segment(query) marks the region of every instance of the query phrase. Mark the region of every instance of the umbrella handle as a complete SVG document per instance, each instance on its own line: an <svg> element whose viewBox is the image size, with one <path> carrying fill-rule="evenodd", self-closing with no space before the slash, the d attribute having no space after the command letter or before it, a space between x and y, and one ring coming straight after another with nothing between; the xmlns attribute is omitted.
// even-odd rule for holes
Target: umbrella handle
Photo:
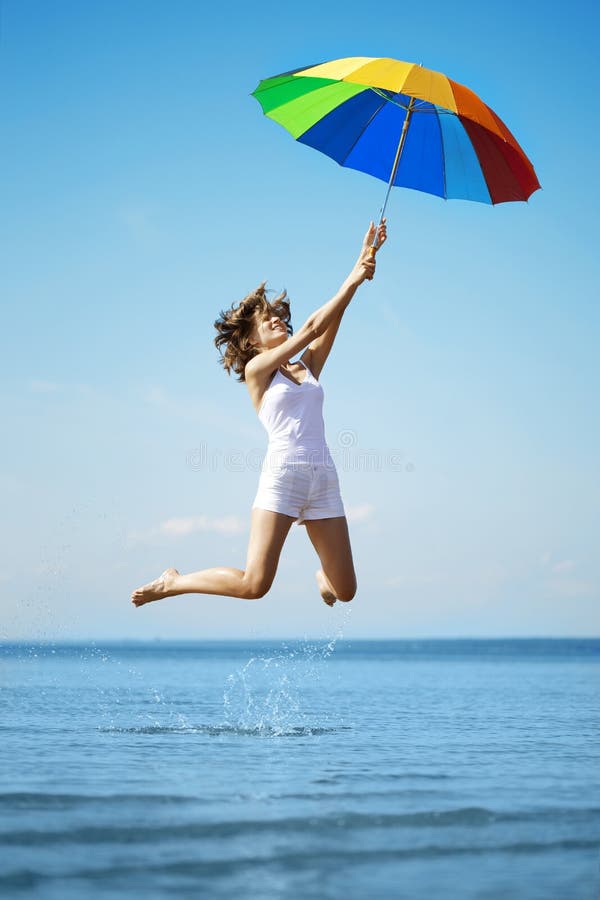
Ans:
<svg viewBox="0 0 600 900"><path fill-rule="evenodd" d="M379 226L382 222L384 209L381 210L379 225L378 224L373 244L370 248L370 259L374 259L378 248L377 243L377 239ZM369 276L367 280L372 280L373 276Z"/></svg>
<svg viewBox="0 0 600 900"><path fill-rule="evenodd" d="M380 217L379 222L377 226L374 240L372 245L370 248L370 258L374 260L378 247L377 240L379 227L382 222L385 209L383 207L380 212Z"/></svg>
<svg viewBox="0 0 600 900"><path fill-rule="evenodd" d="M377 237L377 235L376 235L374 243L370 248L370 259L374 259L376 254L377 248L375 241L376 241ZM373 276L372 275L367 277L367 280L372 280Z"/></svg>
<svg viewBox="0 0 600 900"><path fill-rule="evenodd" d="M375 237L372 245L370 248L370 258L374 260L378 247L378 242L377 244L378 234L379 228L382 223L384 215L385 209L385 204L381 211L378 225L377 225ZM372 277L367 280L372 280ZM387 204L387 197L386 202Z"/></svg>
<svg viewBox="0 0 600 900"><path fill-rule="evenodd" d="M374 258L376 252L378 248L378 237L379 227L381 226L385 212L385 207L387 204L387 196L386 201L380 212L379 222L376 228L375 236L371 250L371 258Z"/></svg>

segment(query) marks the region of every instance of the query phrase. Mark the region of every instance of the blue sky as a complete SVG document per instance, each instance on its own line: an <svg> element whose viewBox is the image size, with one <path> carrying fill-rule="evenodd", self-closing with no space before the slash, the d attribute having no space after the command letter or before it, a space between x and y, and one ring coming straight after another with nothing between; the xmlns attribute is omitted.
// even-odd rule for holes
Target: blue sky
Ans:
<svg viewBox="0 0 600 900"><path fill-rule="evenodd" d="M3 299L2 405L3 613L0 638L98 638L320 636L342 629L348 638L383 636L599 635L600 629L598 426L598 234L596 8L592 3L571 3L568 15L543 3L504 3L500 12L481 3L431 4L407 12L396 4L262 4L260 13L241 3L222 7L191 2L39 2L3 0L0 45L0 281ZM374 283L362 287L347 312L323 376L327 438L337 460L360 586L351 610L325 608L315 589L317 560L304 529L291 530L271 594L255 604L219 597L182 596L137 611L129 602L130 591L172 565L186 572L217 565L244 566L250 513L266 438L244 387L222 373L213 344L215 316L262 281L290 293L295 328L334 293L352 264L369 220L378 213L386 186L294 142L249 96L260 79L293 68L352 55L387 56L421 63L471 87L503 118L533 162L543 188L524 203L487 206L395 189L388 209L389 233Z"/></svg>

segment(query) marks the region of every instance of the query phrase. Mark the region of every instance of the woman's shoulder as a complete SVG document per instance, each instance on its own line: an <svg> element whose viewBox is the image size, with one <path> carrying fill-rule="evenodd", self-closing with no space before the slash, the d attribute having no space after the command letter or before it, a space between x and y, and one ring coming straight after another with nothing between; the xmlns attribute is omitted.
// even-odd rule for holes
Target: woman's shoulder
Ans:
<svg viewBox="0 0 600 900"><path fill-rule="evenodd" d="M265 373L261 370L255 373L251 367L248 372L251 361L245 365L245 382L251 398L252 403L257 413L258 413L265 393L268 389L273 378L277 371Z"/></svg>
<svg viewBox="0 0 600 900"><path fill-rule="evenodd" d="M248 360L244 367L244 377L246 381L254 376L255 371L256 367L256 361L257 357L255 356Z"/></svg>
<svg viewBox="0 0 600 900"><path fill-rule="evenodd" d="M272 370L259 366L253 364L256 358L256 356L246 364L244 371L244 377L247 384L257 384L259 385L268 384L277 370L276 368Z"/></svg>

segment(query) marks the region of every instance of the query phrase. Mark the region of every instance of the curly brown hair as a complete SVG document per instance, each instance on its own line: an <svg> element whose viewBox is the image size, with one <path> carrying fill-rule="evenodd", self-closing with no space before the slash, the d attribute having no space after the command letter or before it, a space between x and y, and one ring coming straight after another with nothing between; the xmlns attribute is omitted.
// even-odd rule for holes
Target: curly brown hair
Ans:
<svg viewBox="0 0 600 900"><path fill-rule="evenodd" d="M258 350L252 343L252 335L255 325L262 320L277 315L285 325L289 336L292 334L290 304L285 290L270 302L267 298L266 282L263 282L237 305L232 304L231 308L226 311L222 310L214 325L219 333L213 341L220 353L220 362L230 376L232 370L239 375L238 382L245 382L245 367L249 360L258 354Z"/></svg>

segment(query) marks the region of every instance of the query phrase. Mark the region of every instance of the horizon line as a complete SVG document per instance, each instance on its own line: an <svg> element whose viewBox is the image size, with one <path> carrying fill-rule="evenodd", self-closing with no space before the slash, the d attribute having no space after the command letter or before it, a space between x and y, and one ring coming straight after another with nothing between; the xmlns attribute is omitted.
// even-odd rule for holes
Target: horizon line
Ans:
<svg viewBox="0 0 600 900"><path fill-rule="evenodd" d="M572 640L585 640L596 641L600 640L600 635L535 635L453 636L409 636L399 637L379 636L346 638L342 635L330 636L326 635L314 636L306 636L222 637L187 638L179 637L148 637L144 638L134 637L79 638L65 639L8 638L0 640L0 647L17 644L61 644L66 645L86 643L136 643L140 644L161 643L221 643L225 642L246 643L254 643L263 641L343 641L357 643L375 641L379 642L450 641L493 641Z"/></svg>

